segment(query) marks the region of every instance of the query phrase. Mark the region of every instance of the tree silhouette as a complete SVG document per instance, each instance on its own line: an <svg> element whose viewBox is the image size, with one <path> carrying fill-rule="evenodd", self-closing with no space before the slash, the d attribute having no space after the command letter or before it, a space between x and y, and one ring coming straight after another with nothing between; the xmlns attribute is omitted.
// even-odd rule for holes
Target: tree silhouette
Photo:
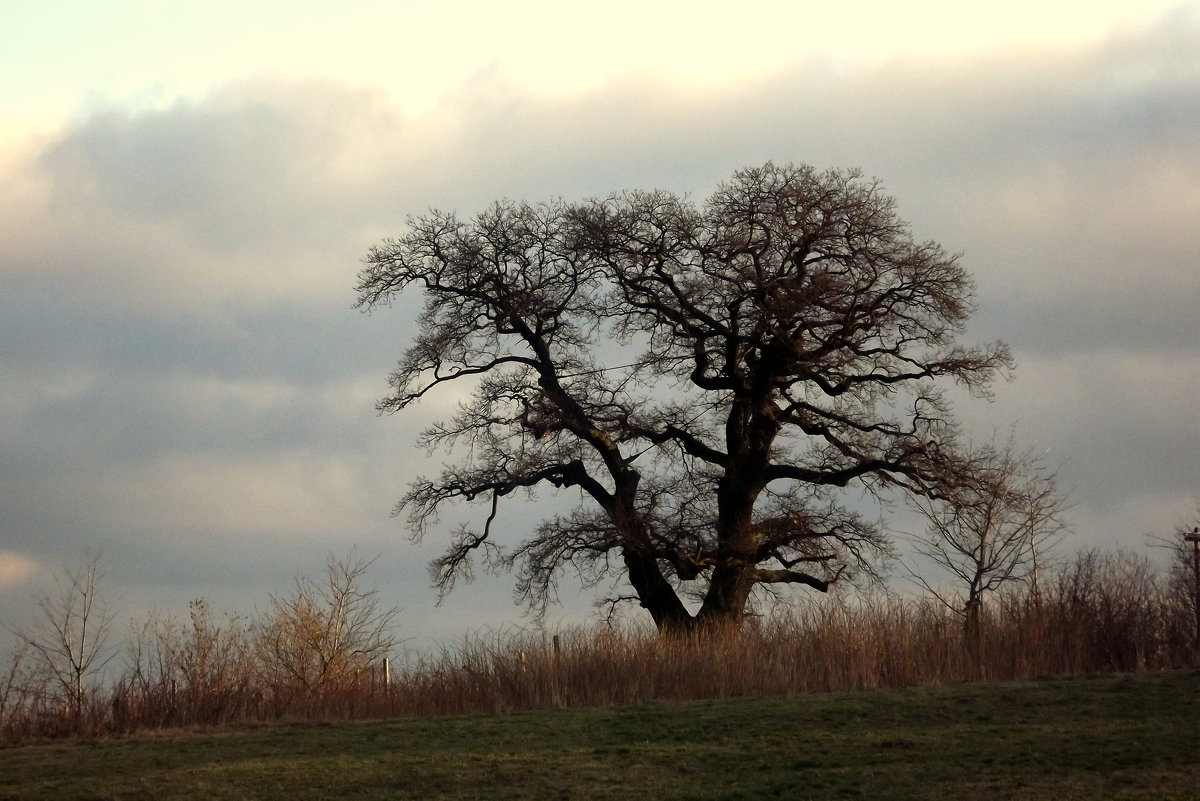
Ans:
<svg viewBox="0 0 1200 801"><path fill-rule="evenodd" d="M771 165L739 171L700 208L671 193L627 193L582 204L497 204L468 223L443 212L409 220L409 232L370 250L358 286L360 307L374 309L415 283L427 298L417 335L390 379L392 391L378 406L398 412L446 383L467 381L473 394L450 419L424 432L420 445L460 456L437 477L418 479L400 503L419 538L447 501L482 500L490 506L482 527L461 526L432 570L443 592L467 572L477 551L493 566L518 569L518 595L537 610L553 598L556 578L570 565L589 586L618 571L661 629L738 622L755 588L799 584L822 590L888 546L884 532L843 503L841 487L938 497L963 476L955 425L939 385L951 380L979 392L1011 361L1003 344L968 349L957 341L971 308L971 282L956 258L933 243L917 243L878 184L854 172ZM583 501L572 513L548 518L524 541L506 550L492 540L501 497L538 485L578 489Z"/></svg>
<svg viewBox="0 0 1200 801"><path fill-rule="evenodd" d="M1046 467L1043 458L1029 449L1019 450L1012 436L1005 442L987 444L973 453L971 470L952 494L943 498L914 497L914 504L927 523L926 531L915 541L915 550L948 573L956 585L950 594L939 590L913 570L916 581L941 602L962 615L967 633L976 635L985 597L1010 583L1028 584L1030 600L1036 603L1040 597L1039 572L1049 561L1048 553L1066 527L1065 515L1070 506L1058 487L1057 474Z"/></svg>

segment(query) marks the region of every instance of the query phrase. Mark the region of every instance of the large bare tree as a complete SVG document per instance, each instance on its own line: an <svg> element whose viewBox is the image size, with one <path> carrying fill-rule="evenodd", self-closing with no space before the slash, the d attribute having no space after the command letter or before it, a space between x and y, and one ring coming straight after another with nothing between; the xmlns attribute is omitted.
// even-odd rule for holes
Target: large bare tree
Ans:
<svg viewBox="0 0 1200 801"><path fill-rule="evenodd" d="M852 172L769 165L736 173L701 209L670 193L629 193L578 205L498 204L468 223L442 212L411 220L408 233L370 250L358 286L361 307L374 309L415 283L427 297L418 335L391 377L392 393L379 403L383 411L399 411L446 383L468 381L473 395L452 418L426 431L420 444L441 450L457 446L461 460L437 477L417 480L401 503L419 537L448 500L483 500L490 507L482 526L459 528L433 570L441 589L448 589L480 551L495 565L519 568L518 593L537 609L553 596L556 576L569 565L589 584L621 568L633 596L663 629L739 621L755 588L798 584L822 590L887 546L886 534L842 503L840 489L849 487L937 496L962 475L954 424L938 385L950 379L980 392L1010 361L1003 345L969 349L957 341L970 310L971 283L956 259L934 244L916 242L879 185ZM526 540L505 551L493 542L492 524L503 496L540 485L578 489L583 501L573 513L545 520Z"/></svg>

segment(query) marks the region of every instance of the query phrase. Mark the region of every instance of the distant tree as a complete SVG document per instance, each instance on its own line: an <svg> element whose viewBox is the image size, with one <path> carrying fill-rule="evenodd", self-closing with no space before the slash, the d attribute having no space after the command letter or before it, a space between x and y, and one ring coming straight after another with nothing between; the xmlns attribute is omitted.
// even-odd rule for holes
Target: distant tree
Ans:
<svg viewBox="0 0 1200 801"><path fill-rule="evenodd" d="M33 671L65 699L77 721L81 714L90 679L105 667L114 655L108 644L114 613L101 593L100 583L104 576L99 551L87 551L81 565L74 567L65 564L54 577L55 591L34 596L39 615L32 627L17 630L17 634L27 651Z"/></svg>
<svg viewBox="0 0 1200 801"><path fill-rule="evenodd" d="M928 524L925 532L917 538L914 549L951 575L955 589L950 593L936 589L931 581L915 572L918 582L943 603L961 614L969 631L976 631L985 596L1010 583L1023 583L1029 586L1031 600L1039 599L1038 573L1045 567L1051 547L1067 526L1063 515L1069 507L1058 486L1057 477L1032 450L1020 451L1011 437L1004 443L987 445L976 452L958 486L946 496L937 498L914 496L914 504Z"/></svg>
<svg viewBox="0 0 1200 801"><path fill-rule="evenodd" d="M150 688L171 688L172 695L179 691L187 699L193 719L209 716L218 717L223 705L231 696L247 687L253 680L252 647L249 626L235 613L218 618L204 597L190 601L187 622L182 622L174 616L154 612L148 613L140 626L133 627L127 646L127 674L132 684L144 691Z"/></svg>
<svg viewBox="0 0 1200 801"><path fill-rule="evenodd" d="M255 632L265 677L275 686L311 694L318 693L355 678L374 663L387 657L394 646L393 622L399 610L381 606L377 590L364 588L361 581L372 563L352 552L347 557L328 559L323 582L298 577L291 594L271 597L270 608L256 624Z"/></svg>
<svg viewBox="0 0 1200 801"><path fill-rule="evenodd" d="M449 382L465 382L472 395L449 420L425 431L419 444L461 458L435 478L419 478L396 508L406 512L419 538L447 501L482 500L490 507L481 527L461 526L432 570L442 592L471 570L471 556L480 551L492 566L519 569L518 596L537 610L553 599L557 577L568 566L589 586L617 571L661 628L691 628L696 622L737 624L754 590L798 584L822 590L889 547L883 531L843 504L838 490L845 486L939 497L961 476L955 426L936 382L949 379L979 392L1010 362L1004 345L968 349L956 340L971 310L971 283L956 259L933 243L917 243L877 183L848 172L769 164L737 172L700 210L672 193L628 193L584 204L497 204L468 223L441 212L410 220L408 233L370 250L358 284L360 307L374 309L416 283L427 299L415 340L392 375L380 410L398 412ZM578 490L584 501L571 514L547 518L531 537L506 551L492 541L500 498L543 485Z"/></svg>
<svg viewBox="0 0 1200 801"><path fill-rule="evenodd" d="M1176 609L1180 626L1187 630L1195 648L1200 650L1200 499L1198 499L1193 513L1178 524L1170 535L1148 535L1148 539L1153 547L1164 549L1170 553L1170 564L1168 576L1168 595Z"/></svg>
<svg viewBox="0 0 1200 801"><path fill-rule="evenodd" d="M26 675L26 663L28 652L27 643L21 642L7 656L7 665L0 674L0 725L4 722L6 714L12 707L20 703L24 698L27 692L28 679Z"/></svg>

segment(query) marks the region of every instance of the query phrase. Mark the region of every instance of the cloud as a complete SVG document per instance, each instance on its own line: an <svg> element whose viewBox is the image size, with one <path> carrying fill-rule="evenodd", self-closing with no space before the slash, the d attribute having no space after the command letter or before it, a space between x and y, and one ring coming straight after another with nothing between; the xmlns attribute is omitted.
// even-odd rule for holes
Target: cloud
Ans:
<svg viewBox="0 0 1200 801"><path fill-rule="evenodd" d="M147 110L105 109L88 114L42 145L35 158L5 170L21 194L0 199L0 208L14 211L7 230L12 242L0 265L0 273L46 293L84 291L114 306L165 310L169 315L195 306L198 299L293 299L325 293L333 269L355 261L364 246L346 235L372 223L373 182L388 183L397 175L372 155L386 148L403 170L403 120L384 104L380 93L324 83L288 84L266 81L230 85L198 101L182 99L168 108Z"/></svg>
<svg viewBox="0 0 1200 801"><path fill-rule="evenodd" d="M963 415L977 433L1019 419L1022 432L1054 446L1086 506L1078 513L1099 536L1116 536L1156 502L1179 503L1200 471L1194 450L1200 360L1194 312L1200 305L1200 140L1200 25L1195 14L1182 12L1156 27L1127 31L1098 45L988 52L977 58L894 56L860 66L804 57L762 75L683 85L666 71L634 68L563 96L530 92L503 69L481 70L421 116L400 110L384 89L346 83L258 78L157 107L100 106L46 135L23 139L0 162L0 412L10 424L0 431L0 531L33 560L94 540L114 543L145 581L181 585L192 567L218 572L225 550L239 554L238 577L318 559L327 545L401 540L405 526L386 515L408 480L431 461L412 448L413 433L454 406L448 395L395 418L377 419L371 407L413 331L415 302L366 317L351 310L357 261L370 244L402 229L404 216L437 206L472 214L496 198L581 198L629 188L665 188L704 196L735 169L770 159L862 168L880 177L918 233L959 252L978 282L979 311L967 339L1008 338L1020 361L1016 382L999 388L995 405L964 404ZM426 550L399 546L380 567L403 591L424 592Z"/></svg>
<svg viewBox="0 0 1200 801"><path fill-rule="evenodd" d="M247 82L228 85L198 101L182 99L165 109L133 111L115 108L94 112L43 152L40 165L52 178L59 202L78 199L117 210L123 217L158 220L182 220L200 243L218 252L286 246L299 233L291 226L300 218L311 224L314 205L326 213L336 210L346 198L346 190L370 175L369 154L358 151L376 138L397 138L404 130L403 120L387 107L380 93L336 84L313 83Z"/></svg>
<svg viewBox="0 0 1200 801"><path fill-rule="evenodd" d="M999 388L995 405L974 407L971 414L980 429L992 419L1020 421L1025 434L1040 439L1068 464L1068 472L1087 502L1110 508L1122 504L1127 496L1153 491L1179 495L1200 490L1195 481L1200 469L1195 450L1186 444L1200 439L1200 421L1195 414L1194 400L1200 389L1200 347L1185 354L1136 351L1117 352L1110 349L1045 357L1029 355L1018 368L1018 380Z"/></svg>
<svg viewBox="0 0 1200 801"><path fill-rule="evenodd" d="M34 560L22 554L10 551L0 550L0 589L6 589L22 583L36 572L37 564Z"/></svg>

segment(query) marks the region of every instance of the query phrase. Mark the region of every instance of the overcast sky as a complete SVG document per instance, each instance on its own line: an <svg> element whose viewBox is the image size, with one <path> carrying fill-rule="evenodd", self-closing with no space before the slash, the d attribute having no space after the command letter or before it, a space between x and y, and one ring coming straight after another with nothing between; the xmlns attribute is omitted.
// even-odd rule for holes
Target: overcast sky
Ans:
<svg viewBox="0 0 1200 801"><path fill-rule="evenodd" d="M481 581L436 608L424 568L436 545L413 546L389 511L411 477L439 460L413 449L414 434L447 410L447 398L398 417L376 417L373 404L412 332L412 304L369 316L353 311L353 284L366 248L432 206L473 214L494 199L581 199L633 188L685 191L700 200L736 169L770 160L862 169L883 182L918 236L960 253L978 283L978 310L967 341L1008 340L1019 364L1013 382L959 411L977 437L1018 423L1021 438L1051 452L1076 503L1070 547L1142 545L1145 532L1168 533L1196 511L1200 468L1200 2L1035 0L712 4L620 0L597 5L556 2L170 2L5 0L0 52L0 622L21 622L53 566L100 546L123 620L151 607L181 612L199 594L219 608L247 610L351 546L380 557L371 574L415 642L450 641L473 628L522 623L507 578ZM514 537L530 517L517 511L506 520ZM585 599L567 601L566 616L587 612Z"/></svg>

